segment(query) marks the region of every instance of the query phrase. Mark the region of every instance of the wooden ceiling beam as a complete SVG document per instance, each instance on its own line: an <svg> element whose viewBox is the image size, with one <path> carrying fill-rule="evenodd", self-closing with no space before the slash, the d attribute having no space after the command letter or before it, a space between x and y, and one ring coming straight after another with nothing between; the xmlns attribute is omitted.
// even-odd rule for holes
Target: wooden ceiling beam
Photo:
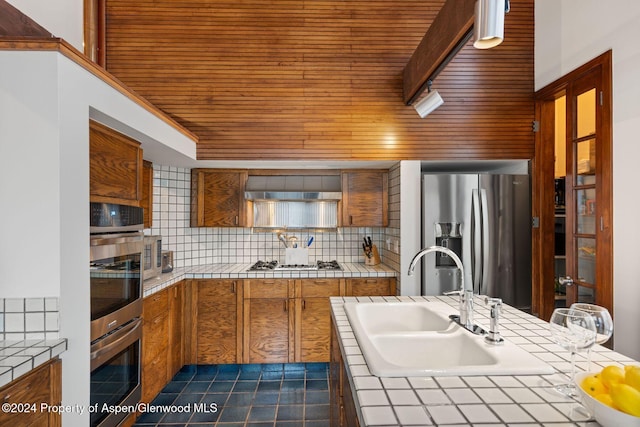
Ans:
<svg viewBox="0 0 640 427"><path fill-rule="evenodd" d="M53 37L51 33L37 23L19 10L4 0L0 0L0 37L21 37L19 36L29 37L48 38Z"/></svg>
<svg viewBox="0 0 640 427"><path fill-rule="evenodd" d="M403 100L409 106L427 88L427 82L455 50L460 47L461 42L466 42L468 36L473 27L476 0L446 0L439 13L435 18L405 67L403 74Z"/></svg>

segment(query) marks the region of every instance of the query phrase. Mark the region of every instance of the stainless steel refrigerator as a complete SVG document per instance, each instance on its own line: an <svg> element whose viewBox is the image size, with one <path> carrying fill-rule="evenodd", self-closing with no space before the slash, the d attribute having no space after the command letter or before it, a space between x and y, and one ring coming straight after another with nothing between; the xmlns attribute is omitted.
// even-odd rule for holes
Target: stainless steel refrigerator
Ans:
<svg viewBox="0 0 640 427"><path fill-rule="evenodd" d="M531 309L531 197L529 175L455 174L422 174L422 247L437 245L448 247L458 254L463 262L466 284L472 283L475 293L500 298L506 303L527 311ZM444 292L456 289L459 274L452 259L443 253L433 253L423 257L422 282L422 295L440 295Z"/></svg>

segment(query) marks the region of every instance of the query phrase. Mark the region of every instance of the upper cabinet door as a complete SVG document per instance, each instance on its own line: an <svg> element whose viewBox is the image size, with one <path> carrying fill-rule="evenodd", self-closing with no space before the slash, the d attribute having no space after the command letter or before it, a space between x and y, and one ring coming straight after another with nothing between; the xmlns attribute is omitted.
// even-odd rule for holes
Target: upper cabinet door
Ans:
<svg viewBox="0 0 640 427"><path fill-rule="evenodd" d="M388 173L385 171L350 171L342 173L342 191L343 195L342 204L342 226L367 227L384 227L388 225Z"/></svg>
<svg viewBox="0 0 640 427"><path fill-rule="evenodd" d="M114 130L96 122L90 120L90 198L92 202L111 203L139 206L142 198L143 170L143 154L140 143Z"/></svg>
<svg viewBox="0 0 640 427"><path fill-rule="evenodd" d="M239 227L247 225L246 204L244 198L244 191L248 175L248 171L240 171L201 169L192 169L191 184L191 227Z"/></svg>

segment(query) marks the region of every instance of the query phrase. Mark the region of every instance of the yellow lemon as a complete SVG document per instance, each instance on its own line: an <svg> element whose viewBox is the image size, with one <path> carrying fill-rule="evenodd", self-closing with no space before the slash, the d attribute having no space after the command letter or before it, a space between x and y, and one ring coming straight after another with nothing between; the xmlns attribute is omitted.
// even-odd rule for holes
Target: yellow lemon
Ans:
<svg viewBox="0 0 640 427"><path fill-rule="evenodd" d="M594 398L605 405L610 407L615 408L613 401L609 393L602 393L595 396L594 397Z"/></svg>
<svg viewBox="0 0 640 427"><path fill-rule="evenodd" d="M628 365L625 368L625 376L624 383L634 388L640 392L640 366Z"/></svg>
<svg viewBox="0 0 640 427"><path fill-rule="evenodd" d="M583 380L581 384L582 389L588 394L594 397L600 394L606 393L609 391L602 382L598 375L590 375Z"/></svg>
<svg viewBox="0 0 640 427"><path fill-rule="evenodd" d="M624 369L618 366L612 365L604 367L600 375L601 380L606 387L611 388L612 385L624 382L625 377L625 373Z"/></svg>
<svg viewBox="0 0 640 427"><path fill-rule="evenodd" d="M624 412L637 417L640 417L640 391L626 384L621 383L615 384L610 388L610 395L615 407Z"/></svg>

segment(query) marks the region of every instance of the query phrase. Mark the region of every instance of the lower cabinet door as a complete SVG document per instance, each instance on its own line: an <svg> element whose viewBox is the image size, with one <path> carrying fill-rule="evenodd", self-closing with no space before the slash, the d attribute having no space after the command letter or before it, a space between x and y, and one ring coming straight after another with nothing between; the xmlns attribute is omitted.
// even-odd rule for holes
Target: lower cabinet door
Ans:
<svg viewBox="0 0 640 427"><path fill-rule="evenodd" d="M236 280L197 280L197 331L196 335L197 345L197 364L214 364L237 363L241 362L241 341L238 334L239 327L238 320L242 321L242 316L238 313L241 306L242 290L242 281Z"/></svg>
<svg viewBox="0 0 640 427"><path fill-rule="evenodd" d="M328 297L312 297L301 299L300 322L300 362L328 362L330 357L330 334L331 322L330 303Z"/></svg>
<svg viewBox="0 0 640 427"><path fill-rule="evenodd" d="M245 299L244 306L244 363L287 363L290 359L289 355L290 333L293 321L293 308L288 298L273 299L269 298L259 298L254 299Z"/></svg>

